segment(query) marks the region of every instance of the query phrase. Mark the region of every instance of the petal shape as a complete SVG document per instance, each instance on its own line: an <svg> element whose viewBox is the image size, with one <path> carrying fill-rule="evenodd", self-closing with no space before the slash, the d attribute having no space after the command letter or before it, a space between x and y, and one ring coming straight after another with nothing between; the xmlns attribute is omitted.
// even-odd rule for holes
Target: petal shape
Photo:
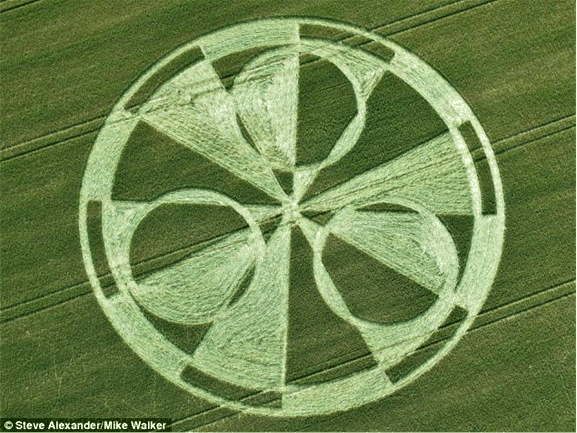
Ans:
<svg viewBox="0 0 577 433"><path fill-rule="evenodd" d="M230 302L252 267L261 259L264 249L264 240L256 222L248 210L225 196L205 190L184 190L165 195L151 203L133 202L106 202L103 223L103 231L106 242L105 246L111 258L111 267L116 279L121 285L120 290L128 290L140 306L161 319L181 324L205 323L213 320L220 310ZM192 211L188 217L189 228L187 241L197 251L192 254L183 254L177 251L176 261L135 281L136 269L130 266L130 257L136 250L132 239L137 235L141 226L147 226L147 220L152 220L145 232L158 231L171 218L170 213L163 216L162 210L177 205ZM230 234L231 225L219 224L215 217L223 210L227 221L234 215L236 232ZM159 213L162 217L160 221L152 216ZM175 214L182 217L187 214Z"/></svg>
<svg viewBox="0 0 577 433"><path fill-rule="evenodd" d="M437 299L436 295L419 284L366 252L334 235L330 235L327 241L322 258L324 265L347 305L353 315L361 319L381 323L396 323L411 320L426 311Z"/></svg>
<svg viewBox="0 0 577 433"><path fill-rule="evenodd" d="M299 54L295 48L285 48L272 50L262 54L248 64L236 78L231 93L235 101L237 110L247 131L252 138L257 148L275 169L289 171L295 166L295 152L298 96L299 62Z"/></svg>
<svg viewBox="0 0 577 433"><path fill-rule="evenodd" d="M440 246L452 246L448 242L446 234L443 227L435 227L433 221L429 220L418 213L407 213L352 211L344 211L339 213L330 221L330 229L331 233L422 286L433 293L438 294L451 271L438 255L436 249ZM450 254L452 248L442 254ZM453 260L449 258L444 261Z"/></svg>
<svg viewBox="0 0 577 433"><path fill-rule="evenodd" d="M454 243L447 231L437 218L423 208L418 208L418 213L383 213L346 210L339 212L323 227L305 219L300 222L314 247L314 271L318 288L327 305L339 316L358 328L374 356L379 362L392 363L420 345L444 320L456 303L455 288L457 280L458 264ZM333 279L325 265L324 251L330 236L336 236L348 244L438 295L438 299L432 306L416 317L400 323L379 323L360 318L353 314L345 296L339 290L340 281ZM363 271L352 268L353 273ZM364 278L360 275L358 281L362 282ZM358 289L361 293L367 288Z"/></svg>

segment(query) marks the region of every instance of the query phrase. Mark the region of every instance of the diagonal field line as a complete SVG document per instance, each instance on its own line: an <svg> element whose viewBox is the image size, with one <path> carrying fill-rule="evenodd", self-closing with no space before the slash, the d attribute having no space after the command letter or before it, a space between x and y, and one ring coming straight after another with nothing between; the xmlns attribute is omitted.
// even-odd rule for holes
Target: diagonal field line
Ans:
<svg viewBox="0 0 577 433"><path fill-rule="evenodd" d="M69 286L29 301L25 301L0 310L0 325L54 306L60 304L67 302L92 292L92 288L88 280L80 283ZM223 234L206 240L198 244L192 244L172 251L168 253L154 256L134 264L134 266L137 272L145 275L172 264L177 258L193 253L206 246L212 245L220 239L238 232L245 229L241 228L239 230ZM113 283L113 278L111 273L99 275L99 277L103 282L103 289L110 287ZM267 222L274 222L275 218L268 220L263 220L260 224L267 224ZM274 229L274 226L263 231L263 234L267 234Z"/></svg>
<svg viewBox="0 0 577 433"><path fill-rule="evenodd" d="M500 141L499 143L504 143L508 146L499 147L499 150L495 147L496 154L501 154L511 149L527 144L544 137L573 128L575 123L575 116L573 115L550 123L535 129L543 128L542 132L546 130L551 130L554 132L533 135L527 140L527 131ZM566 293L556 298L549 299L539 304L535 304L523 299L487 312L479 315L487 320L479 325L473 325L472 330L487 326L515 315L523 313L531 309L536 308L543 304L557 300L571 295L574 291ZM500 312L511 306L511 313L507 316L500 316L494 318L496 310ZM518 304L529 305L525 309L517 310ZM567 284L571 284L573 280L556 287L566 287ZM556 288L552 288L539 293L548 293ZM561 122L564 126L560 129L555 129L562 124L557 122ZM394 26L385 26L385 28L394 28ZM536 295L531 295L529 298L533 299ZM418 24L423 25L430 21ZM57 144L60 142L55 142L51 144ZM409 30L409 28L401 31ZM81 285L87 284L83 282ZM399 23L405 20L400 20ZM495 313L494 316L490 313ZM67 289L59 291L62 292ZM86 291L89 292L90 288ZM451 15L445 15L445 17ZM78 285L73 287L79 287ZM25 4L33 3L31 2ZM188 418L183 419L187 420Z"/></svg>
<svg viewBox="0 0 577 433"><path fill-rule="evenodd" d="M389 36L413 29L460 13L466 12L473 9L500 0L461 0L450 4L426 10L384 25L377 26L368 30L384 36ZM99 130L108 115L103 115L70 126L21 143L15 144L5 149L0 149L0 161L7 160L52 146L73 138L79 137ZM6 0L0 4L0 14L44 0L33 0L29 2L22 0ZM2 9L3 3L16 5L7 9ZM343 40L354 40L355 36ZM232 76L226 76L222 79L230 78ZM363 43L358 46L366 45Z"/></svg>
<svg viewBox="0 0 577 433"><path fill-rule="evenodd" d="M24 6L30 5L33 3L35 3L40 0L3 0L0 4L0 13L3 13L20 8Z"/></svg>
<svg viewBox="0 0 577 433"><path fill-rule="evenodd" d="M8 322L68 301L92 292L89 281L87 281L63 288L35 299L23 302L0 310L0 324ZM575 115L571 115L495 142L493 146L496 151L500 155L508 151L533 142L540 139L561 133L569 129L575 129ZM173 255L181 253L185 250L191 248L197 248L194 244L180 250L156 257L137 263L136 266L148 266L157 261L161 262Z"/></svg>
<svg viewBox="0 0 577 433"><path fill-rule="evenodd" d="M565 298L575 294L575 279L572 279L521 299L512 302L480 313L467 333L476 332L484 327L493 325L518 315L527 313L527 312L539 307ZM224 419L238 416L241 413L220 407L213 407L176 421L172 425L173 429L177 430L189 430L214 424ZM430 345L424 346L418 350L424 350L433 345L438 345L448 339L445 338L434 342ZM452 327L459 326L455 324L446 327L447 331ZM325 372L326 371L310 374L311 377ZM359 360L352 360L347 363L352 363Z"/></svg>

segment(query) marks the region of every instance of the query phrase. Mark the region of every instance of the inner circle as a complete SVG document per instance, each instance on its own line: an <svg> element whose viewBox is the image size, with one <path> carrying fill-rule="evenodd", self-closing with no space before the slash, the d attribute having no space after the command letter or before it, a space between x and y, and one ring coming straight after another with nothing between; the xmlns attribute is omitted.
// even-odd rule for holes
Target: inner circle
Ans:
<svg viewBox="0 0 577 433"><path fill-rule="evenodd" d="M224 261L229 256L223 254L230 252L230 261L250 260L246 266L257 266L263 259L265 244L260 228L249 211L237 202L213 191L197 190L182 190L161 197L142 210L141 214L124 235L125 239L117 245L111 245L111 254L124 258L113 271L140 306L161 319L174 323L193 325L210 322L219 311L226 306L227 299L234 295L234 275L224 275L218 272L218 266L229 268ZM166 205L176 205L189 206L208 206L212 209L231 209L246 221L248 227L240 233L227 235L213 246L209 242L205 247L167 268L171 278L170 282L161 272L147 277L142 282L135 280L129 252L132 248L134 238L149 216ZM204 262L215 269L202 270ZM187 274L192 273L198 279L193 282ZM228 237L232 241L227 244ZM245 269L240 265L239 270Z"/></svg>

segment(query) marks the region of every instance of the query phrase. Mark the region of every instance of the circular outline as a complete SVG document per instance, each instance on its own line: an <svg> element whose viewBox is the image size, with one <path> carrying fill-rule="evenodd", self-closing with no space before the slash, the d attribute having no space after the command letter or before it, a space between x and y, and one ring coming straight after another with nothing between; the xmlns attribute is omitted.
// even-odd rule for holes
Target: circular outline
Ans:
<svg viewBox="0 0 577 433"><path fill-rule="evenodd" d="M135 226L133 231L127 237L127 242L130 247L134 235L139 226L149 214L159 207L165 204L207 204L207 198L214 197L213 202L224 207L230 207L247 222L251 235L247 241L250 244L256 244L257 248L257 253L254 258L256 267L263 261L266 242L259 226L248 209L236 201L216 191L192 188L168 193L149 203L146 214L139 221ZM134 293L133 287L138 285L133 276L131 271L125 273L130 275L130 279L126 283L128 286L129 292ZM132 297L137 300L137 296L133 294ZM196 198L199 202L194 202Z"/></svg>
<svg viewBox="0 0 577 433"><path fill-rule="evenodd" d="M424 311L420 312L417 316L405 321L383 324L389 328L396 328L413 327L412 322L418 319L422 319L426 316L434 316L436 325L427 331L411 337L416 340L412 343L413 348L402 356L406 356L426 341L430 334L438 329L450 314L454 306L454 298L449 296L456 290L458 283L458 263L455 250L453 256L444 257L451 263L446 262L440 265L446 269L447 277L439 291L438 299ZM326 241L331 232L331 227L340 212L347 211L346 209L341 209L319 230L312 248L314 253L313 262L317 287L321 286L319 273L331 286L331 291L338 291L329 272L326 268L323 261L323 253L326 246ZM414 210L432 225L436 226L436 238L443 237L442 242L450 241L454 249L452 238L445 227L434 214L422 206L404 199L400 199L393 197L386 197L377 202L398 205ZM354 320L360 322L371 322L371 320L355 317ZM330 306L331 301L325 298L323 292L319 290L326 302ZM395 360L391 365L396 365L399 361ZM446 255L447 251L443 250L441 254ZM444 310L445 314L438 314ZM340 317L345 321L345 317ZM335 314L339 315L334 309Z"/></svg>
<svg viewBox="0 0 577 433"><path fill-rule="evenodd" d="M114 157L110 153L111 148L103 149L103 137L119 133L114 126L118 121L127 120L124 110L124 105L140 87L151 77L153 73L179 55L233 29L285 22L320 25L364 36L393 50L396 58L401 54L415 69L411 71L418 77L421 72L434 77L437 89L422 88L411 84L412 77L395 74L423 96L427 101L441 116L448 127L457 146L462 152L463 160L469 174L473 194L479 193L476 171L467 148L462 137L456 128L466 120L470 121L480 141L490 168L496 202L496 212L494 225L485 229L492 230L493 249L492 265L485 277L486 289L482 300L473 309L469 310L468 315L455 334L436 355L420 366L411 374L397 382L393 390L379 394L372 394L367 399L357 401L352 404L338 405L328 410L288 410L263 407L248 406L241 403L224 399L197 388L184 384L170 376L164 375L169 380L197 395L219 404L251 413L278 416L292 416L315 415L345 410L379 399L401 388L421 375L447 354L463 335L474 319L484 301L493 281L502 250L504 227L504 202L500 176L495 158L487 136L466 102L442 76L425 62L398 45L370 32L351 25L323 19L317 19L288 17L251 21L219 29L200 37L176 49L159 61L135 81L119 100L108 117L97 138L86 166L81 189L80 199L79 220L83 257L88 274L98 300L115 329L121 334L125 342L150 365L154 368L155 363L132 343L125 331L121 332L109 313L111 306L103 294L93 266L86 233L86 205L94 188L86 182L87 174L93 172L95 166L102 165L115 168ZM443 93L444 102L448 103L457 115L455 120L440 114L437 106L433 105L429 90ZM113 152L122 147L118 135L112 142ZM480 215L478 204L475 210L475 226ZM132 131L130 125L122 135L128 137ZM475 242L475 235L473 235L471 253ZM467 264L472 260L470 255ZM475 202L480 203L480 197Z"/></svg>

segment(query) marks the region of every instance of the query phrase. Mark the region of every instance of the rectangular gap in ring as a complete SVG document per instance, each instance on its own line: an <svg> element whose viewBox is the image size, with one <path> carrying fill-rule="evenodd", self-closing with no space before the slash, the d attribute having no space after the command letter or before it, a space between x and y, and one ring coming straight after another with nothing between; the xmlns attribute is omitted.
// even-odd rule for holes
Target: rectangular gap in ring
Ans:
<svg viewBox="0 0 577 433"><path fill-rule="evenodd" d="M488 162L485 157L475 162L481 191L482 207L482 213L485 215L492 215L496 214L496 203L494 185L493 180ZM482 144L473 126L469 120L457 127L471 153L482 149Z"/></svg>
<svg viewBox="0 0 577 433"><path fill-rule="evenodd" d="M494 183L488 159L484 158L475 162L481 193L482 205L482 211L483 215L494 215L497 213Z"/></svg>
<svg viewBox="0 0 577 433"><path fill-rule="evenodd" d="M339 42L352 47L359 47L366 51L367 51L388 62L393 58L395 54L393 50L365 36L351 33L339 29L335 29L331 27L311 24L302 24L300 27L300 35L302 36L315 38L328 39Z"/></svg>
<svg viewBox="0 0 577 433"><path fill-rule="evenodd" d="M347 37L353 36L353 34L336 28L322 25L314 24L301 24L299 31L301 36L307 37L327 39L335 41L341 40Z"/></svg>
<svg viewBox="0 0 577 433"><path fill-rule="evenodd" d="M395 54L393 50L382 44L375 41L369 40L369 42L363 44L360 48L371 53L378 57L387 62L391 61Z"/></svg>
<svg viewBox="0 0 577 433"><path fill-rule="evenodd" d="M468 148L471 153L478 149L482 148L482 145L470 121L466 121L459 126L458 129L464 140Z"/></svg>

